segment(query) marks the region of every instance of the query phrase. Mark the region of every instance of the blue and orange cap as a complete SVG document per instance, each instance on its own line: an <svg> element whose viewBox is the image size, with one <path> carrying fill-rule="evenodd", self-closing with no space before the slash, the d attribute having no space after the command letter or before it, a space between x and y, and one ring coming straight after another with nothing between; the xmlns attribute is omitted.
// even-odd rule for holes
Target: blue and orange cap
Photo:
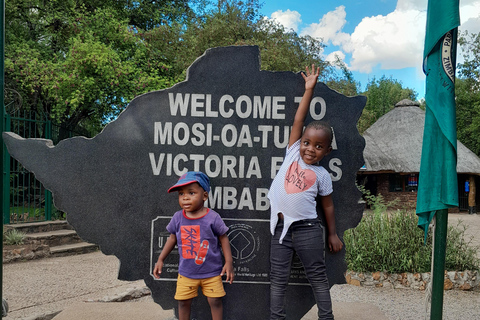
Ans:
<svg viewBox="0 0 480 320"><path fill-rule="evenodd" d="M169 188L167 192L169 193L173 191L177 188L193 183L197 182L206 192L210 192L210 182L208 176L202 172L190 171L188 171L188 172L182 175L178 180L176 184Z"/></svg>

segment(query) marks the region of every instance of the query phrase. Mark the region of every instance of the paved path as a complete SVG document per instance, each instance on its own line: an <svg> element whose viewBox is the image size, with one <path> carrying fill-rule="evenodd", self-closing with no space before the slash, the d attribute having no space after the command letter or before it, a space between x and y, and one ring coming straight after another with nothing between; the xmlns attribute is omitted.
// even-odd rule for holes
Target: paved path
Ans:
<svg viewBox="0 0 480 320"><path fill-rule="evenodd" d="M173 314L172 310L163 310L148 297L131 302L105 302L129 292L138 292L145 288L143 281L129 282L117 280L119 262L114 256L106 256L99 252L68 257L52 258L3 265L3 297L8 300L10 311L5 320L22 319L40 319L39 315L59 313L53 320L97 320L104 319L127 320L138 319L147 320L151 319L162 320L171 319ZM347 285L336 285L331 290L336 320L356 319L361 320L422 319L425 308L423 292L406 289L386 289L364 288ZM470 292L448 291L444 297L444 319L480 319L480 292ZM472 244L480 245L480 215L453 214L449 216L449 224L455 224L459 218L467 225L467 236L473 236ZM315 320L315 307L302 319L305 320Z"/></svg>

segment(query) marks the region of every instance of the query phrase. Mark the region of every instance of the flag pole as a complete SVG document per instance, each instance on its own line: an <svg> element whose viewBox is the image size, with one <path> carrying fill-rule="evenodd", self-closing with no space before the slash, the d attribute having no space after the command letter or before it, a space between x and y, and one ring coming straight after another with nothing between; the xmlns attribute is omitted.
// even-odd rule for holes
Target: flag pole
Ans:
<svg viewBox="0 0 480 320"><path fill-rule="evenodd" d="M418 226L424 230L424 241L426 242L429 223L435 218L435 226L432 257L432 278L430 316L430 320L442 320L443 309L447 228L448 220L448 208L458 207L457 158L456 112L455 93L455 77L457 33L460 23L459 0L428 0L423 68L426 78L426 90L425 100L426 104L425 121L420 169L416 211L419 218Z"/></svg>
<svg viewBox="0 0 480 320"><path fill-rule="evenodd" d="M0 3L0 72L0 105L1 109L0 114L0 134L2 134L4 130L4 123L5 119L4 114L4 87L5 83L4 78L4 74L5 30L5 0L1 0ZM3 253L3 222L4 218L3 205L4 187L3 183L4 179L3 157L4 149L3 138L0 144L0 168L2 175L2 179L0 179L0 209L2 225L2 231L0 237L0 245ZM2 304L2 317L6 315L6 309L8 308L6 302L3 298L3 261L0 261L0 285L2 286L0 289L0 300Z"/></svg>
<svg viewBox="0 0 480 320"><path fill-rule="evenodd" d="M448 209L443 209L438 211L437 210L435 217L436 221L435 225L433 251L433 261L432 284L431 308L430 319L433 320L441 320L443 313L444 283L445 265L446 247L446 243L448 219Z"/></svg>

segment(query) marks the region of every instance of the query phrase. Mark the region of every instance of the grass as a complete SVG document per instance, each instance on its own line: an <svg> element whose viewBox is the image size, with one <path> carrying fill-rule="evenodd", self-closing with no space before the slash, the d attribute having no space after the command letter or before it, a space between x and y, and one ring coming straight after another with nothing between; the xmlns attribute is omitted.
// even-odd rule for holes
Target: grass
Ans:
<svg viewBox="0 0 480 320"><path fill-rule="evenodd" d="M36 221L43 219L45 216L45 208L41 207L15 206L17 207L10 207L10 216L12 222L26 222L32 220L32 219ZM66 220L66 215L54 207L53 206L51 216L52 220Z"/></svg>
<svg viewBox="0 0 480 320"><path fill-rule="evenodd" d="M16 215L28 213L28 215L33 217L34 216L44 215L44 208L35 207L21 206L17 206L13 207L10 207L10 214L18 214Z"/></svg>

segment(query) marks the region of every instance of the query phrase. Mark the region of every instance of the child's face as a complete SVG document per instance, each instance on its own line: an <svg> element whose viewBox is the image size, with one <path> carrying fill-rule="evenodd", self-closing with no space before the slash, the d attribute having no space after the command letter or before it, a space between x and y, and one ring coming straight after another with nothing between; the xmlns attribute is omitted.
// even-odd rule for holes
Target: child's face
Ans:
<svg viewBox="0 0 480 320"><path fill-rule="evenodd" d="M189 213L193 215L200 212L203 212L204 204L208 197L208 193L204 191L204 189L197 183L192 183L178 188L178 198L180 207Z"/></svg>
<svg viewBox="0 0 480 320"><path fill-rule="evenodd" d="M331 152L332 148L331 147L329 134L323 129L307 128L303 134L301 140L300 151L300 155L303 161L307 164L314 164L318 162Z"/></svg>

